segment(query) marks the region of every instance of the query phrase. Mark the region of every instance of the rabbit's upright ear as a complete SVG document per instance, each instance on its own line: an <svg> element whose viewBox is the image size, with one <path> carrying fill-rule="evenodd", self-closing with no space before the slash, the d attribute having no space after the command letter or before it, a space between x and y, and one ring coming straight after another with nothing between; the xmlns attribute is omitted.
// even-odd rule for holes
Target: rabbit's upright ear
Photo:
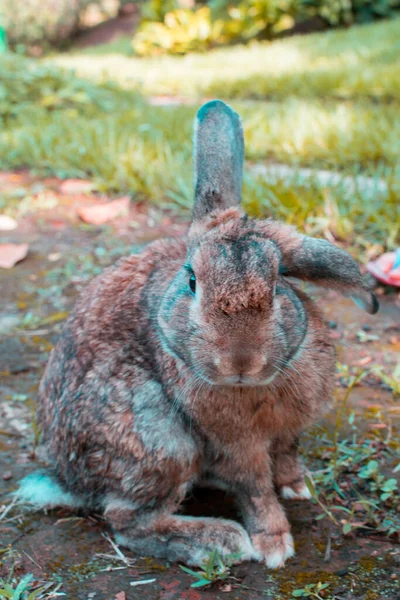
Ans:
<svg viewBox="0 0 400 600"><path fill-rule="evenodd" d="M241 201L242 179L244 152L244 140L240 116L221 100L213 100L203 105L197 113L194 132L194 176L195 196L193 214L193 221L201 220L214 210L238 206Z"/></svg>
<svg viewBox="0 0 400 600"><path fill-rule="evenodd" d="M291 227L272 222L267 223L268 235L277 245L281 254L281 261L280 274L314 282L338 291L344 295L352 298L355 303L370 314L375 314L379 308L379 303L375 296L365 285L357 263L349 254L333 244L323 239L319 239L301 235Z"/></svg>

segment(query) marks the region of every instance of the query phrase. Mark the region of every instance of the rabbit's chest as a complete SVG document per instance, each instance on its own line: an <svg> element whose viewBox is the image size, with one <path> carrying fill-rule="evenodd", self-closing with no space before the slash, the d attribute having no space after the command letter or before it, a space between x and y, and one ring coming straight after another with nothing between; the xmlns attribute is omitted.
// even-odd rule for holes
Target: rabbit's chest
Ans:
<svg viewBox="0 0 400 600"><path fill-rule="evenodd" d="M279 433L288 427L292 429L295 425L296 420L282 403L265 392L253 391L246 390L245 395L241 389L235 390L231 388L226 395L210 394L207 399L197 399L194 417L206 438L210 440L210 444L222 445L262 444L277 437Z"/></svg>

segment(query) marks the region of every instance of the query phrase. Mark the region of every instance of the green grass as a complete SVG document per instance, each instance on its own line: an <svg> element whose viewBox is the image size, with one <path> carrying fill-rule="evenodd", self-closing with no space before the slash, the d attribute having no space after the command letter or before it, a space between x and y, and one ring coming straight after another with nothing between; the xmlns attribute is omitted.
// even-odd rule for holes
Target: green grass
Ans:
<svg viewBox="0 0 400 600"><path fill-rule="evenodd" d="M85 76L98 78L108 76L126 86L138 86L143 94L176 94L193 97L211 96L260 99L273 98L284 99L291 95L304 98L322 97L345 98L378 98L383 100L400 99L400 18L394 20L304 36L292 37L270 43L266 42L214 50L204 54L192 54L182 57L159 57L155 59L134 58L116 53L114 44L96 47L95 56L92 49L61 55L50 59L58 64L76 69ZM118 46L119 52L130 53L130 47L124 39Z"/></svg>
<svg viewBox="0 0 400 600"><path fill-rule="evenodd" d="M144 60L115 55L102 56L98 47L95 54L63 55L46 59L45 63L20 63L5 76L0 73L0 90L3 77L8 98L0 97L0 115L3 119L0 135L0 168L28 167L60 176L92 177L101 191L124 193L187 210L192 204L191 146L192 122L200 101L193 98L193 104L178 106L151 106L134 91L114 85L118 81L135 86L141 80L144 92L189 93L193 96L215 89L215 95L232 96L230 102L243 118L246 141L246 156L249 161L276 161L299 167L327 168L349 174L362 173L387 179L388 190L373 197L362 190L354 193L344 185L325 186L315 181L307 182L295 176L270 183L246 170L244 198L250 214L274 216L293 223L313 234L324 235L329 230L339 239L356 243L360 247L377 241L392 249L399 241L400 206L397 200L400 187L400 119L400 72L395 59L400 53L400 20L303 37L294 37L272 43L228 48L201 55ZM104 67L112 63L112 86L60 74L60 63L76 67L80 73L96 78ZM253 100L256 80L269 101ZM30 74L15 98L15 80L22 78L22 71ZM245 77L252 82L247 87L240 82ZM34 88L37 79L40 93Z"/></svg>

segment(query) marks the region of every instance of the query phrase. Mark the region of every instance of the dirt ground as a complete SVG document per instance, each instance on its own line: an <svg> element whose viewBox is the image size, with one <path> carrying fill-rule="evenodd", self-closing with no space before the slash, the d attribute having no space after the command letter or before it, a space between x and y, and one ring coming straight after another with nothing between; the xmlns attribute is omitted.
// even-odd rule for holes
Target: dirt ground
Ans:
<svg viewBox="0 0 400 600"><path fill-rule="evenodd" d="M168 213L141 205L132 205L129 213L103 226L88 225L79 220L76 207L97 205L100 197L85 192L79 185L63 186L57 178L41 181L24 173L0 173L1 193L17 206L22 197L30 197L30 208L18 212L18 228L1 232L2 242L29 243L30 249L27 258L9 270L0 269L2 301L0 307L0 483L0 577L8 578L11 570L17 579L31 572L38 581L49 583L48 597L65 597L71 600L130 600L142 598L150 600L250 599L285 600L308 584L327 583L328 587L315 597L360 600L400 599L400 547L396 535L386 535L370 529L358 529L345 536L326 519L315 519L322 511L316 503L285 502L296 542L296 556L282 569L274 572L261 565L250 563L233 567L230 578L202 590L189 587L195 579L177 566L134 555L125 549L115 550L100 515L83 516L59 511L44 513L28 513L20 506L9 507L9 493L15 489L20 478L36 469L39 463L34 453L35 437L34 407L37 388L49 351L56 340L63 320L72 306L79 290L102 268L139 245L162 235L181 235L188 226ZM380 296L381 310L378 316L368 316L348 301L331 292L311 290L324 307L332 336L338 344L338 360L349 368L365 368L380 364L390 371L398 362L400 347L400 302L395 292ZM396 438L399 410L390 387L366 376L353 390L349 402L356 413L380 409L379 424L365 423L365 436L374 427L392 439ZM199 490L188 501L185 510L190 514L237 515L232 500L221 493ZM312 468L314 441L309 437L304 440L305 460ZM333 428L334 418L327 416L326 427ZM338 396L345 387L338 376ZM134 586L130 584L145 580L150 582Z"/></svg>

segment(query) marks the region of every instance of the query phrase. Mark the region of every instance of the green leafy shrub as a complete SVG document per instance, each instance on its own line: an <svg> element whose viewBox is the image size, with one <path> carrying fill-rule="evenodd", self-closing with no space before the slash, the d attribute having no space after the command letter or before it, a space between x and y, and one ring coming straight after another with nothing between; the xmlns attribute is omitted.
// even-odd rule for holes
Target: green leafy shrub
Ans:
<svg viewBox="0 0 400 600"><path fill-rule="evenodd" d="M293 26L294 22L293 17L296 0L243 0L240 2L234 2L231 0L211 0L210 5L212 12L213 18L218 18L224 20L224 32L226 41L246 41L253 38L270 39L278 32Z"/></svg>
<svg viewBox="0 0 400 600"><path fill-rule="evenodd" d="M184 9L179 9L166 14L162 23L150 21L145 21L140 27L133 39L133 48L136 54L143 56L149 56L166 53L173 54L183 54L193 51L204 51L219 41L223 27L223 22L219 20L212 22L210 8L205 6L195 11Z"/></svg>
<svg viewBox="0 0 400 600"><path fill-rule="evenodd" d="M379 18L388 17L392 16L395 9L400 7L400 0L298 0L297 10L299 15L303 17L311 16L319 16L331 26L346 25L350 25L355 22L369 22Z"/></svg>
<svg viewBox="0 0 400 600"><path fill-rule="evenodd" d="M183 54L193 51L204 51L213 46L230 44L236 42L245 42L255 37L264 38L270 38L279 31L293 25L293 20L290 14L290 7L293 0L245 0L237 4L223 0L217 0L208 6L203 6L195 10L179 9L168 12L163 16L162 22L147 20L143 22L133 39L133 48L137 55L148 56L166 53L173 54Z"/></svg>
<svg viewBox="0 0 400 600"><path fill-rule="evenodd" d="M331 26L350 25L356 22L366 22L379 18L392 16L395 9L400 7L400 0L242 0L238 2L231 0L210 0L205 7L203 2L198 9L176 8L182 4L175 0L164 2L157 0L147 1L142 10L143 21L133 39L133 50L140 56L149 56L167 53L172 54L183 54L193 51L203 51L215 46L246 42L252 39L272 39L284 31L292 28L296 23L318 17Z"/></svg>
<svg viewBox="0 0 400 600"><path fill-rule="evenodd" d="M89 0L8 0L2 3L2 16L9 41L12 46L20 44L30 47L35 45L40 46L48 44L58 44L68 38L77 29L81 13L91 1Z"/></svg>

